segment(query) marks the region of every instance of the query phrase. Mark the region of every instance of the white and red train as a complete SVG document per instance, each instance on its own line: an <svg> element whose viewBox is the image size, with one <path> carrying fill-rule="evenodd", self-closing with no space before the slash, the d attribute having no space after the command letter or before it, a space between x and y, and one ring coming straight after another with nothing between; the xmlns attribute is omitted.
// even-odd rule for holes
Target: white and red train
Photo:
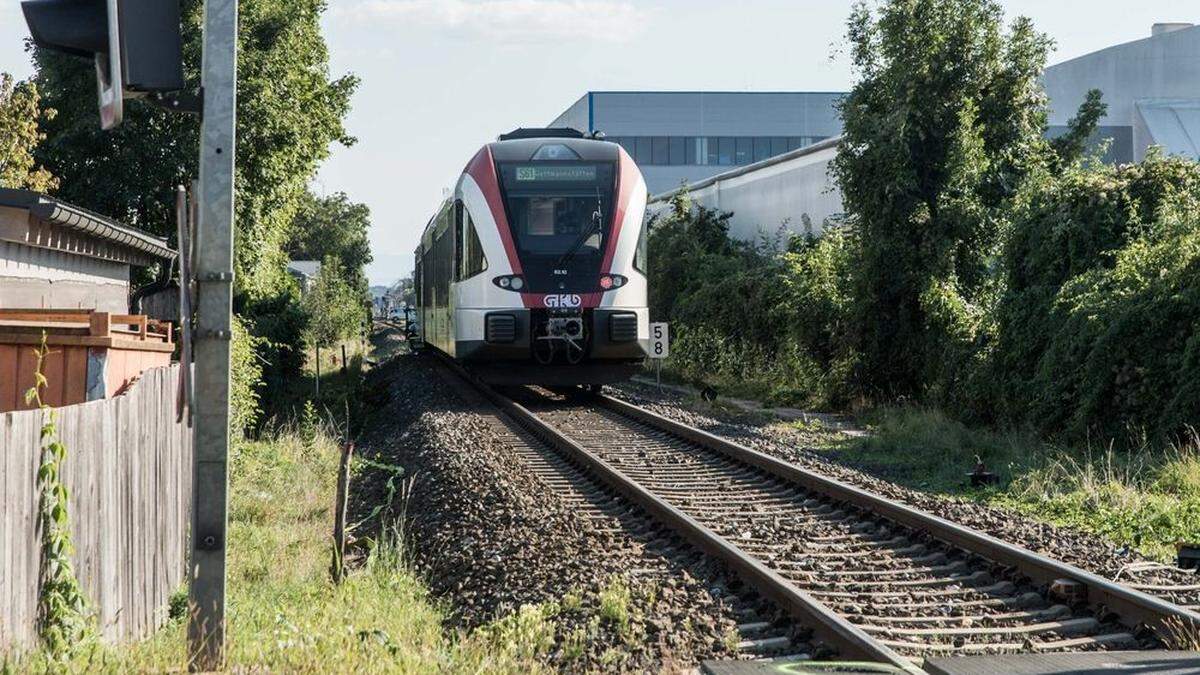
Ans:
<svg viewBox="0 0 1200 675"><path fill-rule="evenodd" d="M647 198L646 184L633 159L617 144L589 138L569 129L517 130L482 148L466 166L452 193L426 227L416 252L415 282L423 342L468 366L487 381L504 384L597 385L625 380L639 369L646 356L649 342L644 214Z"/></svg>

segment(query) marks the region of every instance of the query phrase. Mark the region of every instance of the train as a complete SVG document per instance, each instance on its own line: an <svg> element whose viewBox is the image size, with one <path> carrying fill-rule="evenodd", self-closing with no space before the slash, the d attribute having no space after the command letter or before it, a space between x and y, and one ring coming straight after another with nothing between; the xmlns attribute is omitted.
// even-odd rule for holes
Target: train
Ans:
<svg viewBox="0 0 1200 675"><path fill-rule="evenodd" d="M570 129L517 129L482 147L466 165L454 187L425 227L415 254L414 281L422 346L442 352L491 384L528 384L593 389L628 379L642 368L650 345L647 272L646 183L634 160L617 144Z"/></svg>

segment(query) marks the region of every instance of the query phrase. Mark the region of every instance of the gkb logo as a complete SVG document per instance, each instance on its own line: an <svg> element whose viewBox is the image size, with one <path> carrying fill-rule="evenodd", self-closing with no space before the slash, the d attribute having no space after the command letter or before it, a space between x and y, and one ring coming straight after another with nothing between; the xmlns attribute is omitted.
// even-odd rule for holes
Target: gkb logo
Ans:
<svg viewBox="0 0 1200 675"><path fill-rule="evenodd" d="M579 295L575 294L563 294L559 295L545 295L544 300L545 306L549 308L572 308L581 306L581 299Z"/></svg>

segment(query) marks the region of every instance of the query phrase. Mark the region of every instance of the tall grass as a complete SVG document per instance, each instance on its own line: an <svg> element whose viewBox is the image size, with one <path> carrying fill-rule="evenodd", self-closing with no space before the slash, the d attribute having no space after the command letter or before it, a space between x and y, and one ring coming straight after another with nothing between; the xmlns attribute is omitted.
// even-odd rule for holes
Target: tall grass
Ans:
<svg viewBox="0 0 1200 675"><path fill-rule="evenodd" d="M515 616L470 634L445 632L445 614L407 564L399 530L391 528L372 545L367 563L350 574L342 585L331 584L328 575L335 480L340 451L328 433L319 427L313 432L294 429L276 431L272 438L238 444L232 458L228 562L229 606L229 669L305 673L346 672L540 672L553 639L552 612L536 607L524 608ZM180 672L186 665L184 625L179 617L150 639L127 647L95 646L65 666L65 672ZM46 670L50 664L37 655L0 666L2 672Z"/></svg>
<svg viewBox="0 0 1200 675"><path fill-rule="evenodd" d="M1128 546L1163 562L1174 558L1176 542L1200 542L1200 436L1194 429L1188 437L1165 447L1155 447L1144 441L1131 444L1132 449L1114 449L1112 445L1069 447L1042 442L1033 432L1017 430L995 431L969 427L936 410L906 407L879 408L868 416L872 432L867 438L841 439L830 443L825 453L907 486L934 493L967 497L994 505L1011 508L1034 517L1100 535L1120 546ZM1001 478L998 486L973 489L967 477L978 460Z"/></svg>

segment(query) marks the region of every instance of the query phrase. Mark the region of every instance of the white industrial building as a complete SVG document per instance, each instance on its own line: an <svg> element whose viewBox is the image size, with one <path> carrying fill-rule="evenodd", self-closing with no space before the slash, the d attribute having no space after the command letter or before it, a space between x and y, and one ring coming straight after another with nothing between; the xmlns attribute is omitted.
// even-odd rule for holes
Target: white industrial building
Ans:
<svg viewBox="0 0 1200 675"><path fill-rule="evenodd" d="M1142 160L1151 146L1161 146L1166 153L1200 159L1200 26L1182 23L1154 24L1150 37L1091 53L1047 68L1042 79L1050 101L1049 136L1062 134L1090 89L1102 90L1108 110L1091 142L1107 144L1105 161L1121 163ZM843 215L841 195L828 172L839 138L833 138L713 175L689 185L694 203L733 214L729 234L744 241L756 238L762 233L772 234L783 224L793 231L818 233L824 224ZM648 208L651 214L662 210L678 188L652 195Z"/></svg>
<svg viewBox="0 0 1200 675"><path fill-rule="evenodd" d="M782 225L794 232L818 234L828 220L838 218L843 210L841 194L829 176L829 165L836 156L840 136L699 181L685 188L679 188L653 196L647 210L652 215L664 209L671 197L686 188L694 204L718 211L732 213L729 235L737 239L752 240L760 236L773 237Z"/></svg>
<svg viewBox="0 0 1200 675"><path fill-rule="evenodd" d="M1187 23L1162 23L1153 25L1151 37L1111 47L1049 67L1042 77L1050 102L1050 134L1062 133L1090 88L1102 90L1109 114L1101 120L1097 135L1111 142L1107 159L1118 162L1142 161L1149 147L1159 145L1168 153L1197 158L1200 154L1200 27Z"/></svg>
<svg viewBox="0 0 1200 675"><path fill-rule="evenodd" d="M836 108L842 92L677 92L655 91L594 91L585 94L550 123L549 127L569 127L588 133L603 132L609 140L621 144L638 165L652 194L676 188L683 182L694 183L736 167L744 167L841 134L841 123Z"/></svg>

